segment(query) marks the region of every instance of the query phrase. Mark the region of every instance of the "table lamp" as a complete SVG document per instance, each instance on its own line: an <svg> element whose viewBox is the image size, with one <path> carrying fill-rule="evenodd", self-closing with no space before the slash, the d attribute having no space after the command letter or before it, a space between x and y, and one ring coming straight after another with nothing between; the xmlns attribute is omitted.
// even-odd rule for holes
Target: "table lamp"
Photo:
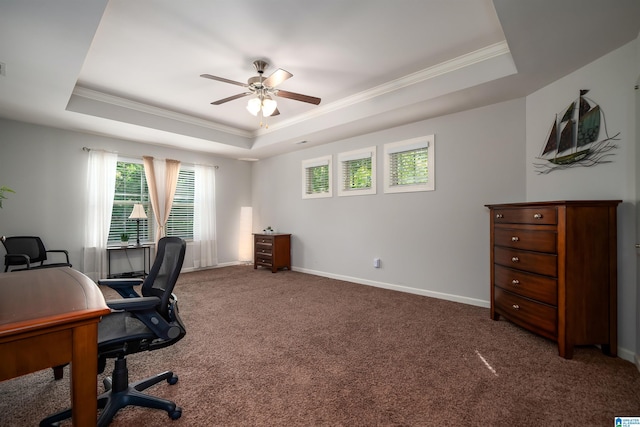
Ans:
<svg viewBox="0 0 640 427"><path fill-rule="evenodd" d="M129 217L129 219L135 219L137 222L137 246L141 246L140 239L140 220L143 219L147 219L147 217L142 204L134 204L134 206L132 212Z"/></svg>

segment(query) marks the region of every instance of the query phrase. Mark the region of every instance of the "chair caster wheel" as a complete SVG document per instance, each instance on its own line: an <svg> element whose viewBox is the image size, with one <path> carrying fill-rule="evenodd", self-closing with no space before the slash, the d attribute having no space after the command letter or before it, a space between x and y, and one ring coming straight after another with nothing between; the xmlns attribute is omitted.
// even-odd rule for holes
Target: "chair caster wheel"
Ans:
<svg viewBox="0 0 640 427"><path fill-rule="evenodd" d="M173 385L177 383L178 381L178 377L177 375L173 375L173 376L167 379L168 384Z"/></svg>
<svg viewBox="0 0 640 427"><path fill-rule="evenodd" d="M175 407L177 408L173 411L169 412L169 416L172 420L176 420L180 418L182 414L182 409L179 407Z"/></svg>

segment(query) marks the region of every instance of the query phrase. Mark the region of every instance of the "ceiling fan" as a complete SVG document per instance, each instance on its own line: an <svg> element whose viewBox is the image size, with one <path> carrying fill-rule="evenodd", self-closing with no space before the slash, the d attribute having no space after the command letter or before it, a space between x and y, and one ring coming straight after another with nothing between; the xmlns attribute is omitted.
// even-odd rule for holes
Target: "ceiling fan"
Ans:
<svg viewBox="0 0 640 427"><path fill-rule="evenodd" d="M261 60L257 60L252 63L259 75L249 78L247 84L208 74L200 74L201 77L245 87L248 91L212 102L211 105L218 105L247 96L254 95L256 96L248 101L247 110L257 117L258 113L265 117L279 114L276 101L272 99L272 96L287 98L317 105L321 102L320 98L282 90L275 88L280 84L293 76L292 74L282 69L278 69L265 79L263 75L265 70L268 66L268 62Z"/></svg>

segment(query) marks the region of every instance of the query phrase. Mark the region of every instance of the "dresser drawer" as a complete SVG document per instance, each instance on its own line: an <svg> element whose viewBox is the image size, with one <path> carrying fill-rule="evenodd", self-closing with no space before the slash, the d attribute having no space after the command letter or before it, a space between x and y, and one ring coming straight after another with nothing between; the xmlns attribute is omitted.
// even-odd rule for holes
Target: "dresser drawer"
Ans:
<svg viewBox="0 0 640 427"><path fill-rule="evenodd" d="M557 277L557 256L552 254L546 254L535 252L524 251L494 246L494 263L511 268L533 273L540 274L553 277Z"/></svg>
<svg viewBox="0 0 640 427"><path fill-rule="evenodd" d="M494 265L494 285L511 292L526 297L557 307L557 279L532 274L513 269L503 267L499 265Z"/></svg>
<svg viewBox="0 0 640 427"><path fill-rule="evenodd" d="M541 224L552 225L557 224L557 210L553 207L543 207L539 208L498 208L493 210L494 219L495 223L507 223L530 224Z"/></svg>
<svg viewBox="0 0 640 427"><path fill-rule="evenodd" d="M549 231L526 230L495 227L494 234L494 241L495 245L509 247L518 249L552 253L557 253L556 233Z"/></svg>
<svg viewBox="0 0 640 427"><path fill-rule="evenodd" d="M256 255L255 263L258 265L266 267L272 267L273 265L272 259L271 257L267 257L263 255Z"/></svg>
<svg viewBox="0 0 640 427"><path fill-rule="evenodd" d="M527 328L532 329L545 336L552 338L557 338L557 308L525 298L504 290L498 287L494 288L495 307L497 311L515 323Z"/></svg>
<svg viewBox="0 0 640 427"><path fill-rule="evenodd" d="M273 246L273 242L274 240L272 236L256 236L255 239L255 243L256 245L267 246Z"/></svg>

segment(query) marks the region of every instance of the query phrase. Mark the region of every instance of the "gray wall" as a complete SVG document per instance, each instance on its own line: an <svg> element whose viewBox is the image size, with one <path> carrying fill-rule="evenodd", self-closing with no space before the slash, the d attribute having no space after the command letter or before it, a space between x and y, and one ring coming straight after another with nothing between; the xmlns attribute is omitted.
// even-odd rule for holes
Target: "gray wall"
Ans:
<svg viewBox="0 0 640 427"><path fill-rule="evenodd" d="M254 165L253 182L254 230L260 230L269 225L283 232L292 233L292 264L298 270L480 305L489 306L489 216L484 204L525 199L525 172L523 166L525 109L522 99L446 116L266 159ZM334 185L337 178L336 159L337 153L377 145L377 195L338 197L336 190L333 197L320 199L301 199L301 161L332 154ZM421 136L435 134L436 191L396 194L383 194L383 144ZM373 268L373 257L381 258L381 269Z"/></svg>
<svg viewBox="0 0 640 427"><path fill-rule="evenodd" d="M240 207L251 204L251 165L245 162L220 158L205 154L178 150L35 125L0 119L0 184L12 188L17 194L10 194L0 210L0 235L40 235L48 248L69 250L72 264L82 271L82 250L84 239L85 190L88 154L82 150L83 146L120 152L120 154L141 158L144 154L160 158L172 158L187 163L219 165L216 175L216 210L218 237L218 257L221 264L238 262L239 225ZM193 268L189 247L185 263L185 270ZM3 247L0 252L4 255Z"/></svg>

